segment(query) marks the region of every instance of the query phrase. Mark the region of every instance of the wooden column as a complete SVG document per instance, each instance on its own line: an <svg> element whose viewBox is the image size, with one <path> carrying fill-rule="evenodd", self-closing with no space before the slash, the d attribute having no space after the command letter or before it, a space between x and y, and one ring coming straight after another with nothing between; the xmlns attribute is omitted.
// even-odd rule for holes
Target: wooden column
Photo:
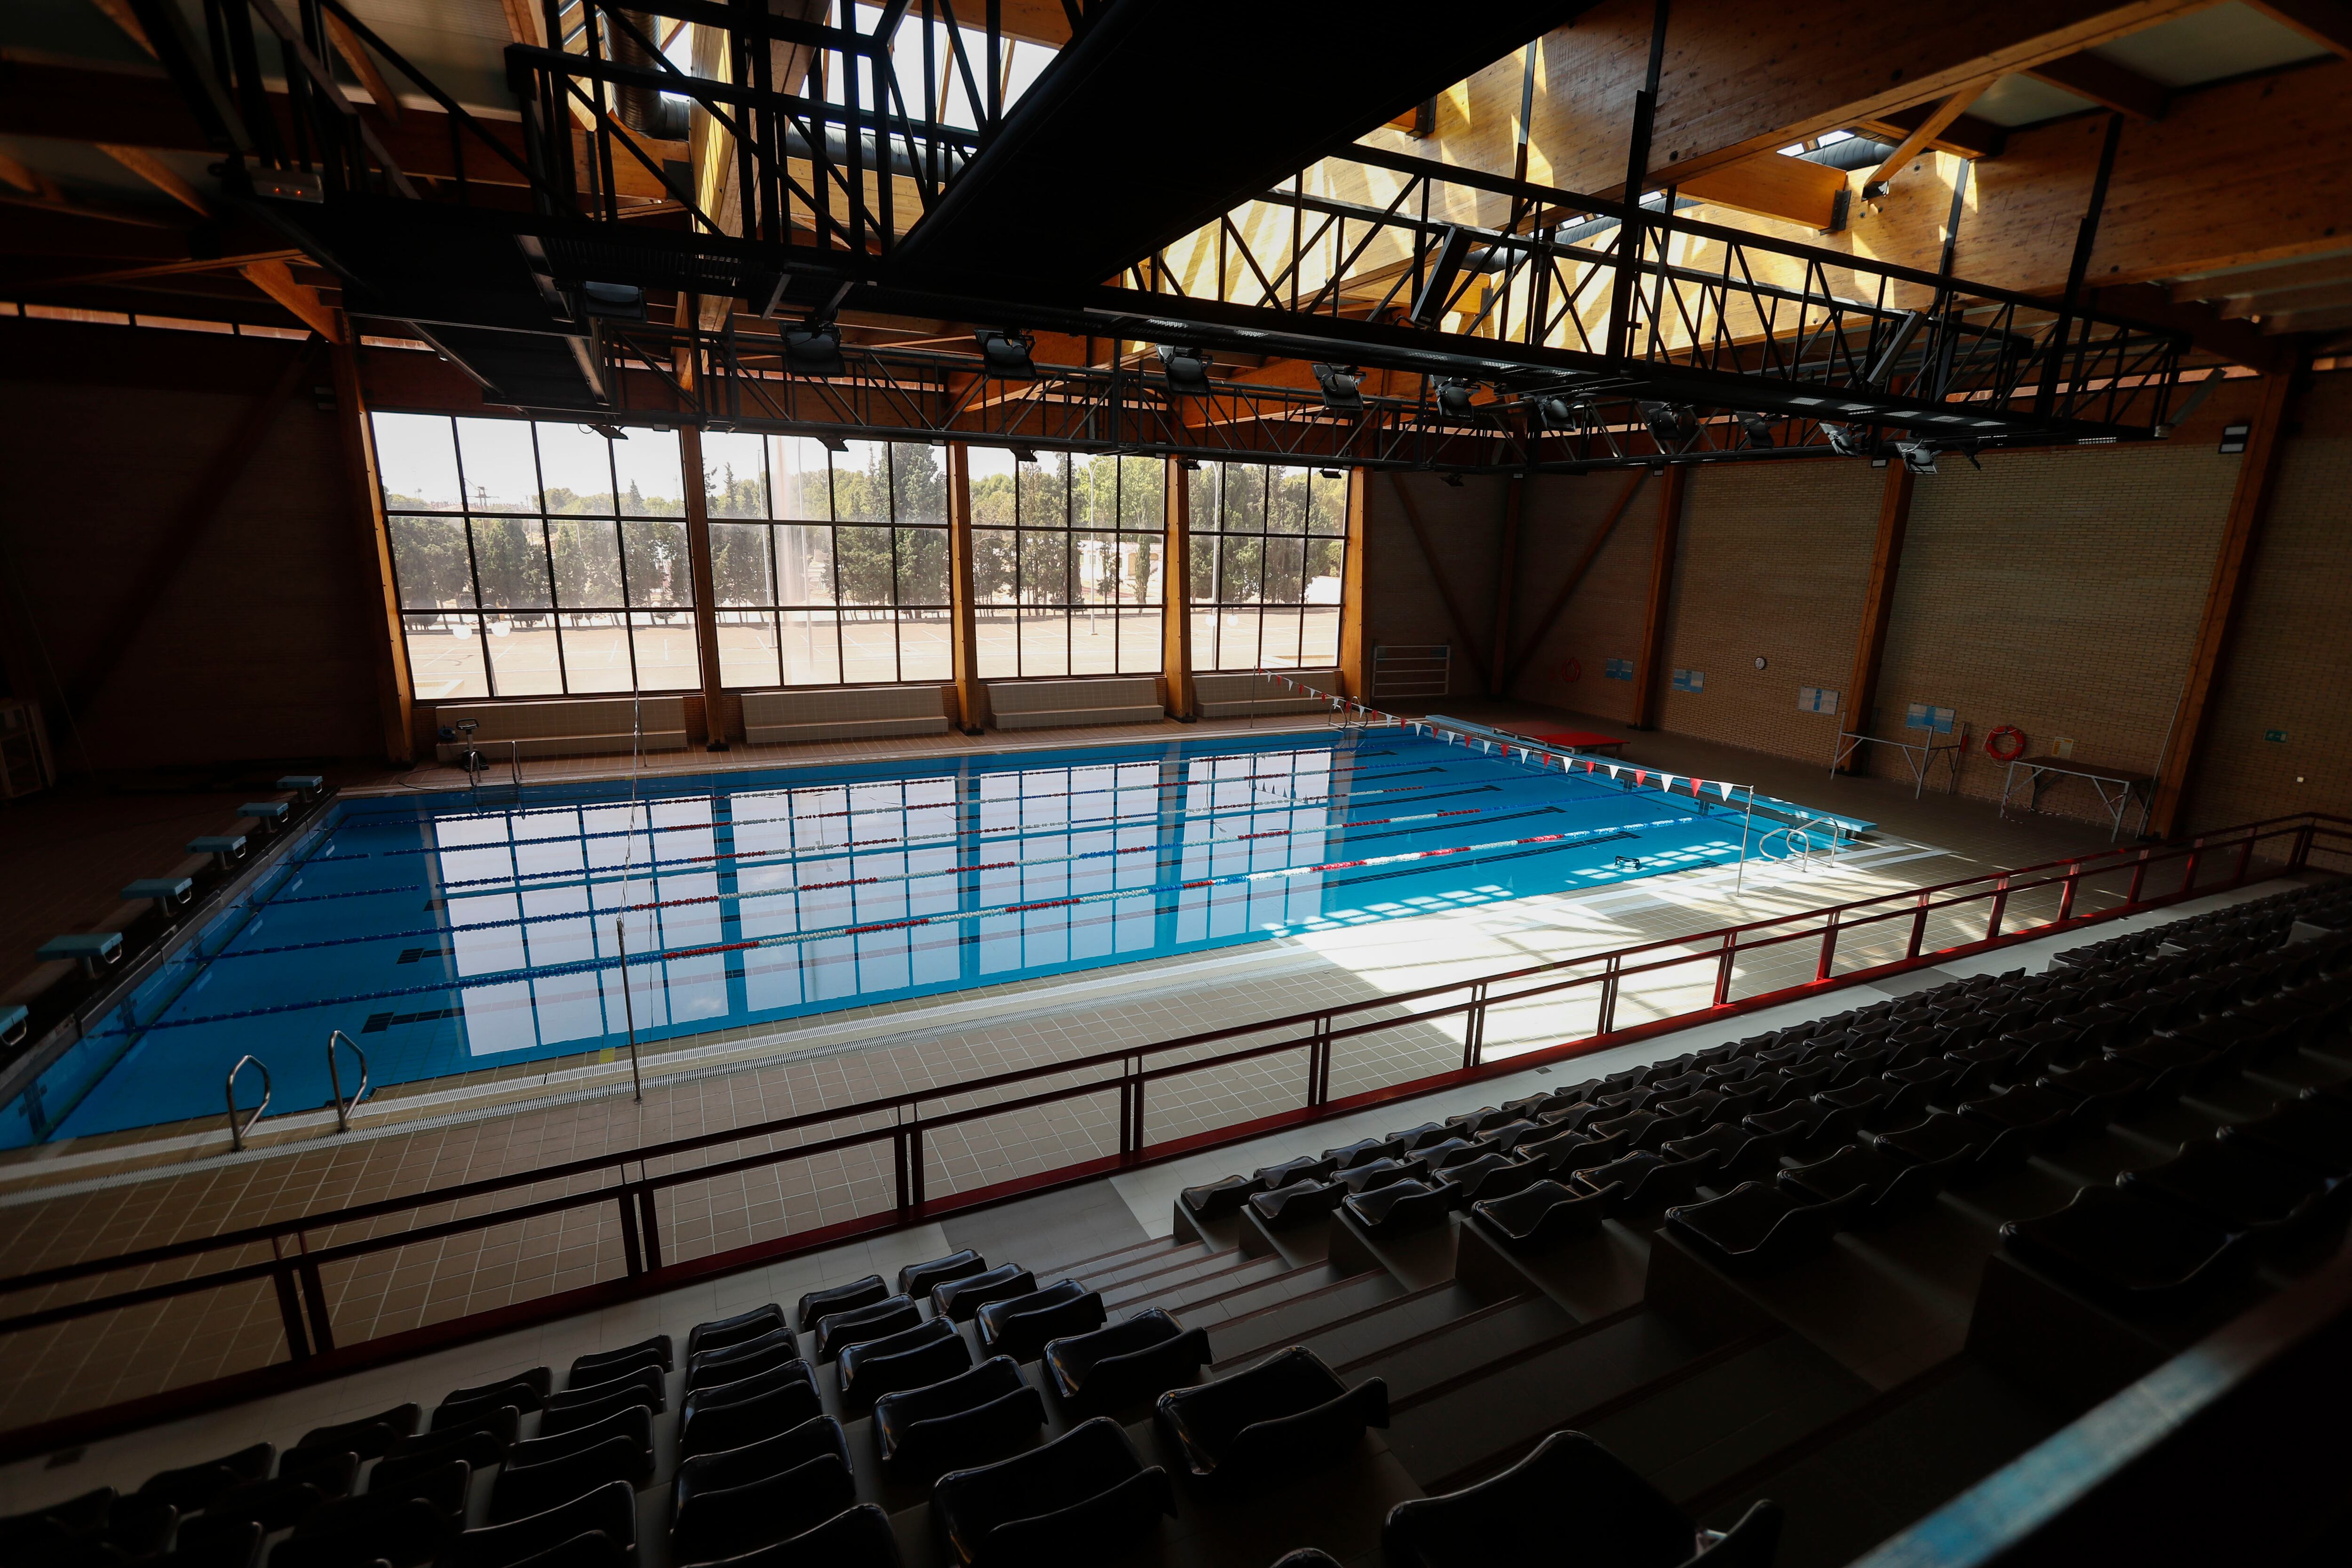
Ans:
<svg viewBox="0 0 2352 1568"><path fill-rule="evenodd" d="M1509 647L1511 611L1516 585L1517 555L1521 530L1521 517L1525 480L1516 474L1507 480L1505 507L1498 546L1498 565L1493 652L1488 667L1493 678L1493 695L1499 698L1508 696Z"/></svg>
<svg viewBox="0 0 2352 1568"><path fill-rule="evenodd" d="M329 349L336 398L336 416L344 456L344 471L371 647L374 658L377 695L386 761L402 766L415 762L413 682L407 659L375 449L352 332L347 329Z"/></svg>
<svg viewBox="0 0 2352 1568"><path fill-rule="evenodd" d="M2167 752L2159 762L2150 819L2150 833L2168 838L2179 830L2210 717L2212 690L2227 649L2233 618L2242 593L2246 566L2252 555L2273 494L2294 388L2301 369L2300 361L2263 378L2263 395L2238 475L2189 668Z"/></svg>
<svg viewBox="0 0 2352 1568"><path fill-rule="evenodd" d="M681 423L678 429L684 481L685 509L693 585L692 602L698 639L699 679L708 749L728 750L730 730L722 706L723 696L715 612L716 591L704 476L701 430L696 426Z"/></svg>
<svg viewBox="0 0 2352 1568"><path fill-rule="evenodd" d="M1633 728L1654 729L1662 700L1660 670L1666 657L1667 624L1679 526L1688 473L1687 465L1669 465L1662 478L1651 583L1647 597L1641 653L1635 665Z"/></svg>
<svg viewBox="0 0 2352 1568"><path fill-rule="evenodd" d="M959 442L948 447L948 498L950 528L952 674L957 708L956 722L966 735L982 735L985 696L977 669L977 644L969 448Z"/></svg>
<svg viewBox="0 0 2352 1568"><path fill-rule="evenodd" d="M1871 729L1878 679L1914 490L1915 477L1908 466L1898 459L1889 462L1883 491L1875 543L1850 678L1841 700L1841 728L1864 734ZM1860 747L1843 771L1854 773L1866 771Z"/></svg>
<svg viewBox="0 0 2352 1568"><path fill-rule="evenodd" d="M1370 475L1358 468L1349 471L1345 532L1339 661L1340 693L1360 701L1370 700L1369 649L1365 637L1366 510Z"/></svg>
<svg viewBox="0 0 2352 1568"><path fill-rule="evenodd" d="M1189 590L1189 500L1191 470L1178 458L1165 459L1165 529L1163 574L1163 680L1169 714L1188 722L1194 719L1192 633Z"/></svg>

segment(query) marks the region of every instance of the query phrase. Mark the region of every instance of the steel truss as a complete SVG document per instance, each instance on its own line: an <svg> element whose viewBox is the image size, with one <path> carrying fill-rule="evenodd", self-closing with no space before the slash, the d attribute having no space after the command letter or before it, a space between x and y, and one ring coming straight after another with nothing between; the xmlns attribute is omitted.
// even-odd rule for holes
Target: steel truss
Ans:
<svg viewBox="0 0 2352 1568"><path fill-rule="evenodd" d="M488 328L605 366L562 411L805 430L1360 465L1545 471L1675 460L1751 460L1907 445L1933 449L2147 439L2168 422L2184 338L2025 295L1362 145L1351 147L1093 288L952 296L891 264L901 237L982 156L1003 122L1001 36L992 5L976 60L949 0L893 0L867 33L772 16L761 0L541 0L552 47L508 51L525 124L521 159L333 0L205 0L201 45L170 0L133 0L184 96L253 184L255 205L357 285L346 298L450 347L445 328ZM440 278L373 279L341 221L397 221L419 197L321 64L332 16L448 111L463 204L467 148L521 172L533 210L435 204L436 233L457 232L489 262L524 253L534 287L491 317L450 317ZM1034 384L984 381L977 355L851 348L845 375L788 374L775 321L825 321L842 310L1061 331L1117 344L1160 343L1392 373L1412 390L1335 410L1314 390L1225 380L1206 399L1176 397L1155 368L1045 365ZM705 211L618 115L623 92L689 97L731 141L734 222ZM602 318L581 303L592 282L736 298L758 314L719 333ZM688 76L662 58L646 16L712 25L725 33L729 80ZM688 232L623 223L614 171L623 157L650 169L691 219ZM840 87L840 101L778 90L772 68L782 48ZM889 46L908 15L925 18L919 106ZM274 37L292 110L280 131L262 64L263 35ZM963 93L978 129L942 123L949 92Z"/></svg>

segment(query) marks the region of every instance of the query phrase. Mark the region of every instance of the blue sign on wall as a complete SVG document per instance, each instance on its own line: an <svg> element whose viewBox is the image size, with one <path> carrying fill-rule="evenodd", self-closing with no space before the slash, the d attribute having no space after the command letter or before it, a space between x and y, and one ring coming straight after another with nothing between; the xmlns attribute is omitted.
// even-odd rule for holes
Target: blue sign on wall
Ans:
<svg viewBox="0 0 2352 1568"><path fill-rule="evenodd" d="M1905 727L1932 731L1937 733L1950 733L1955 725L1957 710L1927 703L1913 702L1906 706Z"/></svg>
<svg viewBox="0 0 2352 1568"><path fill-rule="evenodd" d="M1691 693L1702 692L1705 688L1705 675L1699 670L1676 668L1672 672L1672 683L1675 689Z"/></svg>
<svg viewBox="0 0 2352 1568"><path fill-rule="evenodd" d="M1612 657L1605 660L1604 678L1612 680L1631 681L1633 677L1633 664L1630 658Z"/></svg>

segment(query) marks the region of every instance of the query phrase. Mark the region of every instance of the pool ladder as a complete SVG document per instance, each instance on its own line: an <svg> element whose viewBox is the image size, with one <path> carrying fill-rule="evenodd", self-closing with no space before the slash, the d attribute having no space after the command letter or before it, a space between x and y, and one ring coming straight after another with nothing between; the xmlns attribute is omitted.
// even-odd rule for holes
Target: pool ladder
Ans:
<svg viewBox="0 0 2352 1568"><path fill-rule="evenodd" d="M266 1064L248 1052L230 1068L224 1085L227 1121L234 1152L243 1152L247 1136L266 1112L272 1099L271 1077ZM326 1050L338 1133L349 1131L351 1113L366 1095L370 1087L370 1070L365 1052L339 1027L331 1031ZM241 1110L237 1101L237 1082L247 1066L261 1074L261 1100L247 1111ZM360 1073L356 1089L347 1099L342 1093L336 1047L339 1042L358 1058Z"/></svg>

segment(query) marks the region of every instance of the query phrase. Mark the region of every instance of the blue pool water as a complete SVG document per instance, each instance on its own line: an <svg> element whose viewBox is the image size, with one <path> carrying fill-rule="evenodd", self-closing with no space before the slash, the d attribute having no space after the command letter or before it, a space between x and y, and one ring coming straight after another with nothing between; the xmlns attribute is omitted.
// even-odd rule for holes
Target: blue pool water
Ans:
<svg viewBox="0 0 2352 1568"><path fill-rule="evenodd" d="M0 1146L221 1114L225 1074L248 1052L273 1075L273 1114L329 1104L329 1031L340 1027L363 1047L379 1087L626 1045L616 917L625 925L629 1006L640 1039L656 1039L1653 874L1738 857L1742 816L1721 804L1583 773L1566 773L1424 734L1388 728L717 774L627 783L536 787L495 805L459 793L346 799L276 868L0 1118Z"/></svg>

